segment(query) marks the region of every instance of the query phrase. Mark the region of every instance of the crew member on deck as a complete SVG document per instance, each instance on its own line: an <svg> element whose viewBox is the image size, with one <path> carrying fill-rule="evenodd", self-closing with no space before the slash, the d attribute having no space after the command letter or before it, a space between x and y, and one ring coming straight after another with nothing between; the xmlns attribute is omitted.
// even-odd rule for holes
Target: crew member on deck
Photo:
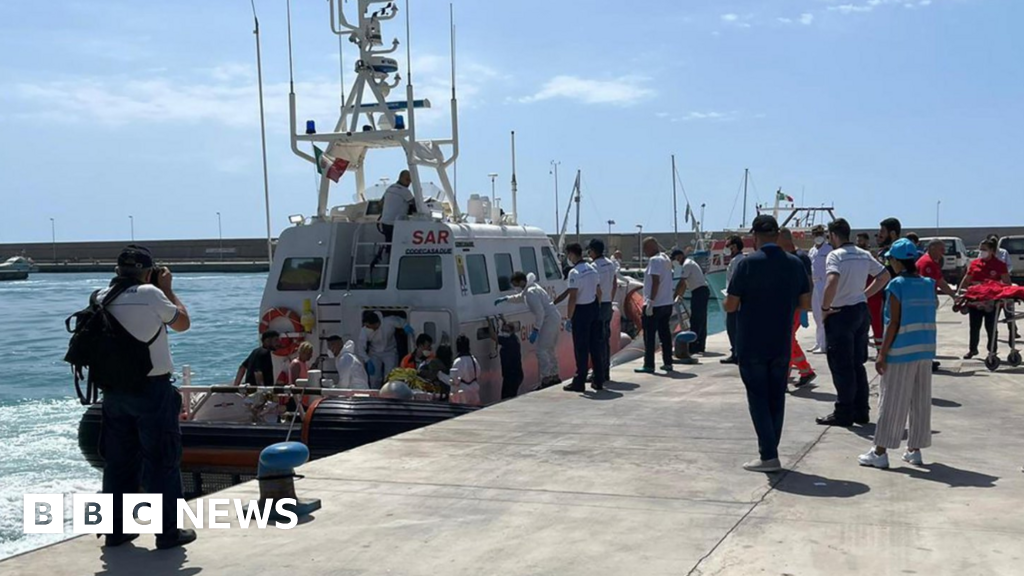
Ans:
<svg viewBox="0 0 1024 576"><path fill-rule="evenodd" d="M601 349L602 355L600 361L594 364L595 379L606 383L610 377L610 351L611 323L613 316L613 303L617 293L618 264L604 255L605 247L604 242L598 239L592 239L588 247L589 255L595 268L598 273L601 290L600 309L600 321L602 345ZM600 372L600 378L596 375Z"/></svg>
<svg viewBox="0 0 1024 576"><path fill-rule="evenodd" d="M697 337L688 347L691 354L704 354L706 345L708 308L710 292L704 273L699 264L683 251L678 249L672 251L671 258L673 263L681 265L681 276L675 290L674 297L677 302L682 301L687 290L691 290L690 317L690 327Z"/></svg>
<svg viewBox="0 0 1024 576"><path fill-rule="evenodd" d="M511 296L499 298L495 302L496 306L505 302L516 303L525 303L534 317L533 327L528 337L529 343L534 344L541 378L540 388L549 387L561 381L556 351L561 327L561 316L547 291L537 283L533 273L528 274L518 271L511 276L511 283L516 293Z"/></svg>
<svg viewBox="0 0 1024 576"><path fill-rule="evenodd" d="M381 387L392 370L397 367L399 362L396 336L397 330L404 330L407 335L412 335L413 331L404 318L393 316L384 317L379 311L364 311L362 317L362 328L357 339L355 350L356 356L365 364L371 387L377 390Z"/></svg>
<svg viewBox="0 0 1024 576"><path fill-rule="evenodd" d="M601 293L600 279L595 267L584 260L582 246L576 242L566 247L567 258L573 266L568 277L568 312L570 319L566 321L566 329L572 334L576 364L576 374L571 383L562 388L567 391L584 392L589 365L593 359L596 367L602 356L602 344L600 340L603 332L600 326L599 316ZM596 368L592 385L595 390L603 390L604 376Z"/></svg>
<svg viewBox="0 0 1024 576"><path fill-rule="evenodd" d="M384 250L390 255L390 246L393 241L395 221L405 219L410 215L416 213L416 204L414 196L409 187L412 182L411 175L408 170L403 170L400 174L397 182L388 187L383 196L383 205L378 227L380 231L384 236L386 245L381 247L373 262L373 266L382 261Z"/></svg>

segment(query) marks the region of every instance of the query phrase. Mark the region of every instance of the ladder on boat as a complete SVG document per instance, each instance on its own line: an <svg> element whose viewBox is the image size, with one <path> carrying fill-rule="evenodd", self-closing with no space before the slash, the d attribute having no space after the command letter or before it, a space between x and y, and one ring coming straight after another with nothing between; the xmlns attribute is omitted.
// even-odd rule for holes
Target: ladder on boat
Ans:
<svg viewBox="0 0 1024 576"><path fill-rule="evenodd" d="M357 228L352 245L352 266L349 284L349 289L386 289L390 264L392 243L384 242L369 242L362 239L367 223L361 223ZM383 270L382 276L379 280L375 277L378 270Z"/></svg>

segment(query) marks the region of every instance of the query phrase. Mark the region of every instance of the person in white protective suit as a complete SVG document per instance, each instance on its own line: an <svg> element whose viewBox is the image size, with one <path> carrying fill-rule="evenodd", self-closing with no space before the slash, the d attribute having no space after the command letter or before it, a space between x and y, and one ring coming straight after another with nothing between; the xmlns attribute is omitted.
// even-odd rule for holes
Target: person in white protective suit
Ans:
<svg viewBox="0 0 1024 576"><path fill-rule="evenodd" d="M816 326L815 345L810 352L816 354L825 354L827 346L822 308L826 279L826 259L833 248L828 242L824 225L817 225L812 230L815 245L809 250L808 255L812 262L812 310Z"/></svg>
<svg viewBox="0 0 1024 576"><path fill-rule="evenodd" d="M389 373L398 366L399 360L395 332L401 328L409 335L413 335L413 330L404 318L396 316L385 317L378 311L364 311L362 317L362 328L357 339L354 353L365 366L371 388L380 389Z"/></svg>
<svg viewBox="0 0 1024 576"><path fill-rule="evenodd" d="M328 340L328 348L335 363L338 379L334 387L342 389L369 389L369 384L367 374L363 362L355 355L356 343L352 339L346 342L339 336L331 336Z"/></svg>
<svg viewBox="0 0 1024 576"><path fill-rule="evenodd" d="M511 283L517 293L511 296L501 298L495 301L495 306L506 302L526 304L534 317L534 326L529 336L529 341L535 344L541 378L541 388L547 387L561 382L556 351L561 324L561 316L547 291L536 283L536 276L532 273L527 275L520 271L512 274Z"/></svg>

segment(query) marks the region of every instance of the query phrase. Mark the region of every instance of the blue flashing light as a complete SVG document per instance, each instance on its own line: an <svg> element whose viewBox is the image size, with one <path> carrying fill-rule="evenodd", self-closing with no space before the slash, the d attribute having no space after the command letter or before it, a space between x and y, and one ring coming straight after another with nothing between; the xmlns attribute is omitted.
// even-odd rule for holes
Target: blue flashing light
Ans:
<svg viewBox="0 0 1024 576"><path fill-rule="evenodd" d="M395 115L395 130L404 130L405 126L404 115Z"/></svg>
<svg viewBox="0 0 1024 576"><path fill-rule="evenodd" d="M316 134L315 120L306 120L306 130L305 132L307 135Z"/></svg>

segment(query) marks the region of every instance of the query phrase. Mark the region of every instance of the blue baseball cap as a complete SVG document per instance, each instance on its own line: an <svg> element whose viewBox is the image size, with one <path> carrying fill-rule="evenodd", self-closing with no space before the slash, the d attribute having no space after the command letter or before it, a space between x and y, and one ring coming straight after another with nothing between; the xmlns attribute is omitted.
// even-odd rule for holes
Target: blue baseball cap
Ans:
<svg viewBox="0 0 1024 576"><path fill-rule="evenodd" d="M903 238L893 243L890 248L885 254L885 257L900 260L906 260L915 259L920 255L917 245L909 239Z"/></svg>

